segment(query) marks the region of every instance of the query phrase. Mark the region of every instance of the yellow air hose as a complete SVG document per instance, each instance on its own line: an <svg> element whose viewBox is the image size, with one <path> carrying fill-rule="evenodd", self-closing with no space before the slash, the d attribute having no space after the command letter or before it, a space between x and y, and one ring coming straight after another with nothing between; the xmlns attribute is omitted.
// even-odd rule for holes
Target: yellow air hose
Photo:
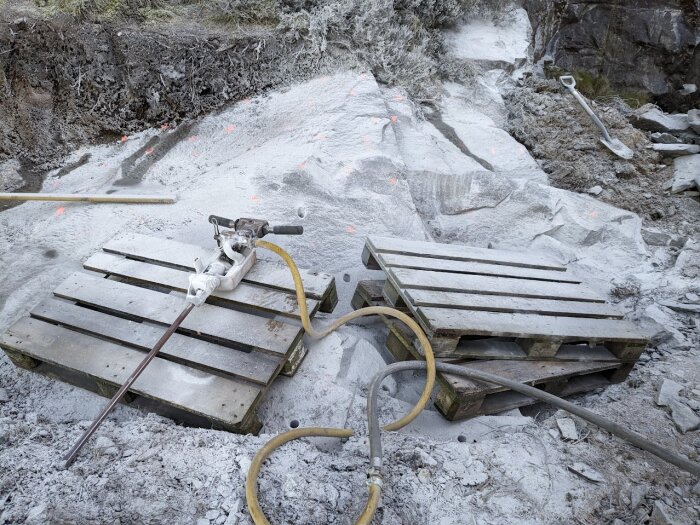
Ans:
<svg viewBox="0 0 700 525"><path fill-rule="evenodd" d="M258 239L255 246L270 250L282 258L289 268L293 276L302 325L309 336L315 339L323 338L351 320L370 315L382 315L396 318L406 324L415 334L423 349L427 368L426 384L420 398L414 407L400 419L384 426L383 429L389 431L397 430L407 425L417 417L428 402L435 383L435 361L431 345L421 327L407 315L393 308L378 306L363 308L350 313L333 322L329 327L318 331L311 326L303 284L297 267L290 255L280 247L273 243ZM256 525L270 525L263 513L257 499L257 478L263 463L276 448L289 441L302 437L320 436L346 438L353 434L352 430L332 428L312 427L292 430L279 435L268 442L256 455L253 459L246 478L246 498L250 514ZM369 485L369 498L364 510L356 522L356 525L368 525L378 505L381 491L381 480L376 476L372 476Z"/></svg>

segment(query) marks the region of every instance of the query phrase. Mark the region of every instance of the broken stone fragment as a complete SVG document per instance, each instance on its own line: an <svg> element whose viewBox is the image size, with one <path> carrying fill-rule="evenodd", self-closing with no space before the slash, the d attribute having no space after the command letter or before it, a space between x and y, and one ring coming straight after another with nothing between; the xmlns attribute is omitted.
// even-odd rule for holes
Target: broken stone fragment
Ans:
<svg viewBox="0 0 700 525"><path fill-rule="evenodd" d="M601 473L589 466L583 463L577 462L568 466L569 470L570 470L583 478L596 483L604 482L604 478Z"/></svg>
<svg viewBox="0 0 700 525"><path fill-rule="evenodd" d="M653 144L652 149L667 157L676 157L700 153L700 146L691 144L685 144L679 143L677 144Z"/></svg>
<svg viewBox="0 0 700 525"><path fill-rule="evenodd" d="M695 154L674 158L674 177L671 192L676 193L698 187L698 183L697 179L700 178L700 154Z"/></svg>
<svg viewBox="0 0 700 525"><path fill-rule="evenodd" d="M668 406L673 399L677 398L684 386L672 380L664 379L658 390L655 401L658 406Z"/></svg>
<svg viewBox="0 0 700 525"><path fill-rule="evenodd" d="M602 194L603 189L601 186L597 185L588 189L587 192L587 193L598 196L601 192Z"/></svg>
<svg viewBox="0 0 700 525"><path fill-rule="evenodd" d="M649 105L645 105L632 115L632 123L637 127L644 130L655 132L683 131L689 128L688 117L684 114L666 114L656 107Z"/></svg>
<svg viewBox="0 0 700 525"><path fill-rule="evenodd" d="M680 139L669 133L663 132L656 132L651 134L651 138L652 142L662 144L679 144L682 142Z"/></svg>
<svg viewBox="0 0 700 525"><path fill-rule="evenodd" d="M670 243L671 239L671 235L664 232L643 228L641 231L643 240L647 245L652 246L666 246Z"/></svg>
<svg viewBox="0 0 700 525"><path fill-rule="evenodd" d="M630 505L632 510L637 509L647 496L648 490L648 486L641 484L632 487L630 491Z"/></svg>
<svg viewBox="0 0 700 525"><path fill-rule="evenodd" d="M700 109L693 109L688 112L687 117L689 126L697 133L700 134Z"/></svg>
<svg viewBox="0 0 700 525"><path fill-rule="evenodd" d="M673 421L677 428L681 433L685 433L689 431L697 430L700 426L700 418L686 405L678 398L672 398L669 404Z"/></svg>
<svg viewBox="0 0 700 525"><path fill-rule="evenodd" d="M563 439L573 441L578 440L578 434L575 423L571 418L561 418L556 420L557 425Z"/></svg>
<svg viewBox="0 0 700 525"><path fill-rule="evenodd" d="M659 305L660 304L675 311L683 312L700 313L700 305L688 304L666 301L659 301Z"/></svg>
<svg viewBox="0 0 700 525"><path fill-rule="evenodd" d="M676 523L670 516L668 509L662 502L657 500L655 501L650 520L652 524L657 525L675 525Z"/></svg>

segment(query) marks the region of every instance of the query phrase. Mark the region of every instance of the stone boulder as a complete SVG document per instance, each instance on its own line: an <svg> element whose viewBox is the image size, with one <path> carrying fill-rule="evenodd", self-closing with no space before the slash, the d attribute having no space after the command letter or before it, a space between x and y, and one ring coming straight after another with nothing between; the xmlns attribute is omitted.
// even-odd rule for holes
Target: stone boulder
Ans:
<svg viewBox="0 0 700 525"><path fill-rule="evenodd" d="M700 146L688 144L653 144L653 150L661 153L665 157L677 157L696 154L700 153Z"/></svg>
<svg viewBox="0 0 700 525"><path fill-rule="evenodd" d="M700 109L693 109L688 112L687 117L689 125L692 128L694 132L700 134Z"/></svg>
<svg viewBox="0 0 700 525"><path fill-rule="evenodd" d="M637 127L646 131L661 132L681 132L689 129L688 117L684 114L676 114L670 115L651 105L645 105L634 113L631 117L632 123Z"/></svg>
<svg viewBox="0 0 700 525"><path fill-rule="evenodd" d="M694 154L674 159L674 177L671 192L678 193L682 191L691 190L696 187L700 188L700 154Z"/></svg>

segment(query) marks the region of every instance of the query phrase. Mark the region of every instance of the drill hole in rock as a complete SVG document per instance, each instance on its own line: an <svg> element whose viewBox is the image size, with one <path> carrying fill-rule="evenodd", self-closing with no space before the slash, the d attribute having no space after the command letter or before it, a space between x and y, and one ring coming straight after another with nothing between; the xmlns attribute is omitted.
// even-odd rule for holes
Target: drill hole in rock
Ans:
<svg viewBox="0 0 700 525"><path fill-rule="evenodd" d="M457 438L458 442L463 443L465 443L467 440L466 436L462 435L459 435Z"/></svg>
<svg viewBox="0 0 700 525"><path fill-rule="evenodd" d="M307 212L305 208L300 206L297 210L297 214L299 218L305 218Z"/></svg>
<svg viewBox="0 0 700 525"><path fill-rule="evenodd" d="M344 273L343 276L343 281L346 282L350 282L351 278L351 277L348 273Z"/></svg>
<svg viewBox="0 0 700 525"><path fill-rule="evenodd" d="M299 427L299 421L295 419L291 421L290 422L290 426L293 430L294 429L298 427Z"/></svg>

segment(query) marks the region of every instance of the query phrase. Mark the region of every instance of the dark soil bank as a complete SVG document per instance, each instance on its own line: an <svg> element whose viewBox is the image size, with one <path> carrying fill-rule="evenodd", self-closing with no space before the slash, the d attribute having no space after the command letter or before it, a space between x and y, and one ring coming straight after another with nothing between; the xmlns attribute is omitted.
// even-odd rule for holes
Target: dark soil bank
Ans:
<svg viewBox="0 0 700 525"><path fill-rule="evenodd" d="M102 138L116 138L128 132L163 123L174 123L203 114L225 104L278 85L295 75L294 67L279 48L284 45L269 32L242 36L183 29L159 31L108 23L78 23L66 17L48 21L13 17L6 11L0 19L0 160L15 158L37 169L53 168L58 159L80 144Z"/></svg>

